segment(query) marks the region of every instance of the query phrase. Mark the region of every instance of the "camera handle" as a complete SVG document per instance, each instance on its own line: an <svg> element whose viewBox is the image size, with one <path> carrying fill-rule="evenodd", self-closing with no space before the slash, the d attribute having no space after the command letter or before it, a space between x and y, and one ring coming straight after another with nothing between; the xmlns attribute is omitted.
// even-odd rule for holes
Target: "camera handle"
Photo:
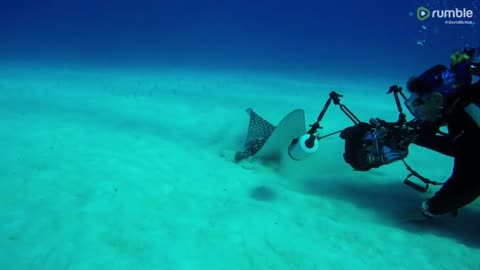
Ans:
<svg viewBox="0 0 480 270"><path fill-rule="evenodd" d="M406 163L404 159L402 159L403 162L405 166L410 173L404 180L404 184L405 184L421 192L426 192L430 184L435 186L445 184L443 183L430 180L422 176L414 170ZM416 183L412 182L409 178L413 176L417 178L425 184L425 186L422 186Z"/></svg>

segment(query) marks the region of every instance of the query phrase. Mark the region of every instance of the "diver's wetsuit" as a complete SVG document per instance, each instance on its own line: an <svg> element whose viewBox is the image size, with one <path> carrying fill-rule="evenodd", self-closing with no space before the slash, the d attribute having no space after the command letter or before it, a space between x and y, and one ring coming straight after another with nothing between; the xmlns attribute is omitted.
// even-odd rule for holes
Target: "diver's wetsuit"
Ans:
<svg viewBox="0 0 480 270"><path fill-rule="evenodd" d="M428 202L430 214L438 215L453 212L462 207L474 201L480 194L480 129L478 124L464 111L464 107L473 102L480 106L480 82L470 86L473 94L466 97L462 97L459 102L446 120L448 129L448 136L439 136L434 134L436 132L427 132L419 136L414 143L420 146L425 147L443 154L454 157L454 165L452 174L442 187Z"/></svg>

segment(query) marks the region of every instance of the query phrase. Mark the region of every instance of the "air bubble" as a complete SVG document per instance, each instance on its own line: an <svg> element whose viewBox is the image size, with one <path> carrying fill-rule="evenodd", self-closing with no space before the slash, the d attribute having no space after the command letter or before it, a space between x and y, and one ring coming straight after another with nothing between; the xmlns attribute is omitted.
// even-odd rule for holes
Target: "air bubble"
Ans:
<svg viewBox="0 0 480 270"><path fill-rule="evenodd" d="M417 40L416 45L420 46L424 46L426 42L426 40Z"/></svg>

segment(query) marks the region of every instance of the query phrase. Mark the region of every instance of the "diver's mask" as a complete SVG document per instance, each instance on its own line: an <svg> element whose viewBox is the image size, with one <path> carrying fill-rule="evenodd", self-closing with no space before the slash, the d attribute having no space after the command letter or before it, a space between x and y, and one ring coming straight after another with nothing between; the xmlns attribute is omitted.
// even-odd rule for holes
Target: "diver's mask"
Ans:
<svg viewBox="0 0 480 270"><path fill-rule="evenodd" d="M445 97L441 93L437 92L433 92L426 94L420 94L412 93L409 98L405 101L405 105L413 116L418 119L431 122L436 122L442 118L442 111L445 104Z"/></svg>
<svg viewBox="0 0 480 270"><path fill-rule="evenodd" d="M414 117L420 120L432 122L436 122L442 119L445 105L447 105L448 97L457 92L458 83L455 73L443 66L439 65L431 68L418 77L409 82L409 89L412 95L405 101L405 105Z"/></svg>

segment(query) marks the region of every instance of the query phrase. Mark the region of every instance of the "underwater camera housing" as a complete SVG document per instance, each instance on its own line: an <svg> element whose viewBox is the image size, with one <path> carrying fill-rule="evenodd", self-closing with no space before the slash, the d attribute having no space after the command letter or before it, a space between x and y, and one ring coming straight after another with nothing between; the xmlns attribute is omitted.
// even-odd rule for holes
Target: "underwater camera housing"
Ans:
<svg viewBox="0 0 480 270"><path fill-rule="evenodd" d="M379 119L373 118L367 123L362 123L346 128L340 133L340 137L345 140L345 152L343 156L345 161L355 170L360 171L366 171L406 158L408 154L408 146L403 138L402 129L395 127L386 127L387 123Z"/></svg>

